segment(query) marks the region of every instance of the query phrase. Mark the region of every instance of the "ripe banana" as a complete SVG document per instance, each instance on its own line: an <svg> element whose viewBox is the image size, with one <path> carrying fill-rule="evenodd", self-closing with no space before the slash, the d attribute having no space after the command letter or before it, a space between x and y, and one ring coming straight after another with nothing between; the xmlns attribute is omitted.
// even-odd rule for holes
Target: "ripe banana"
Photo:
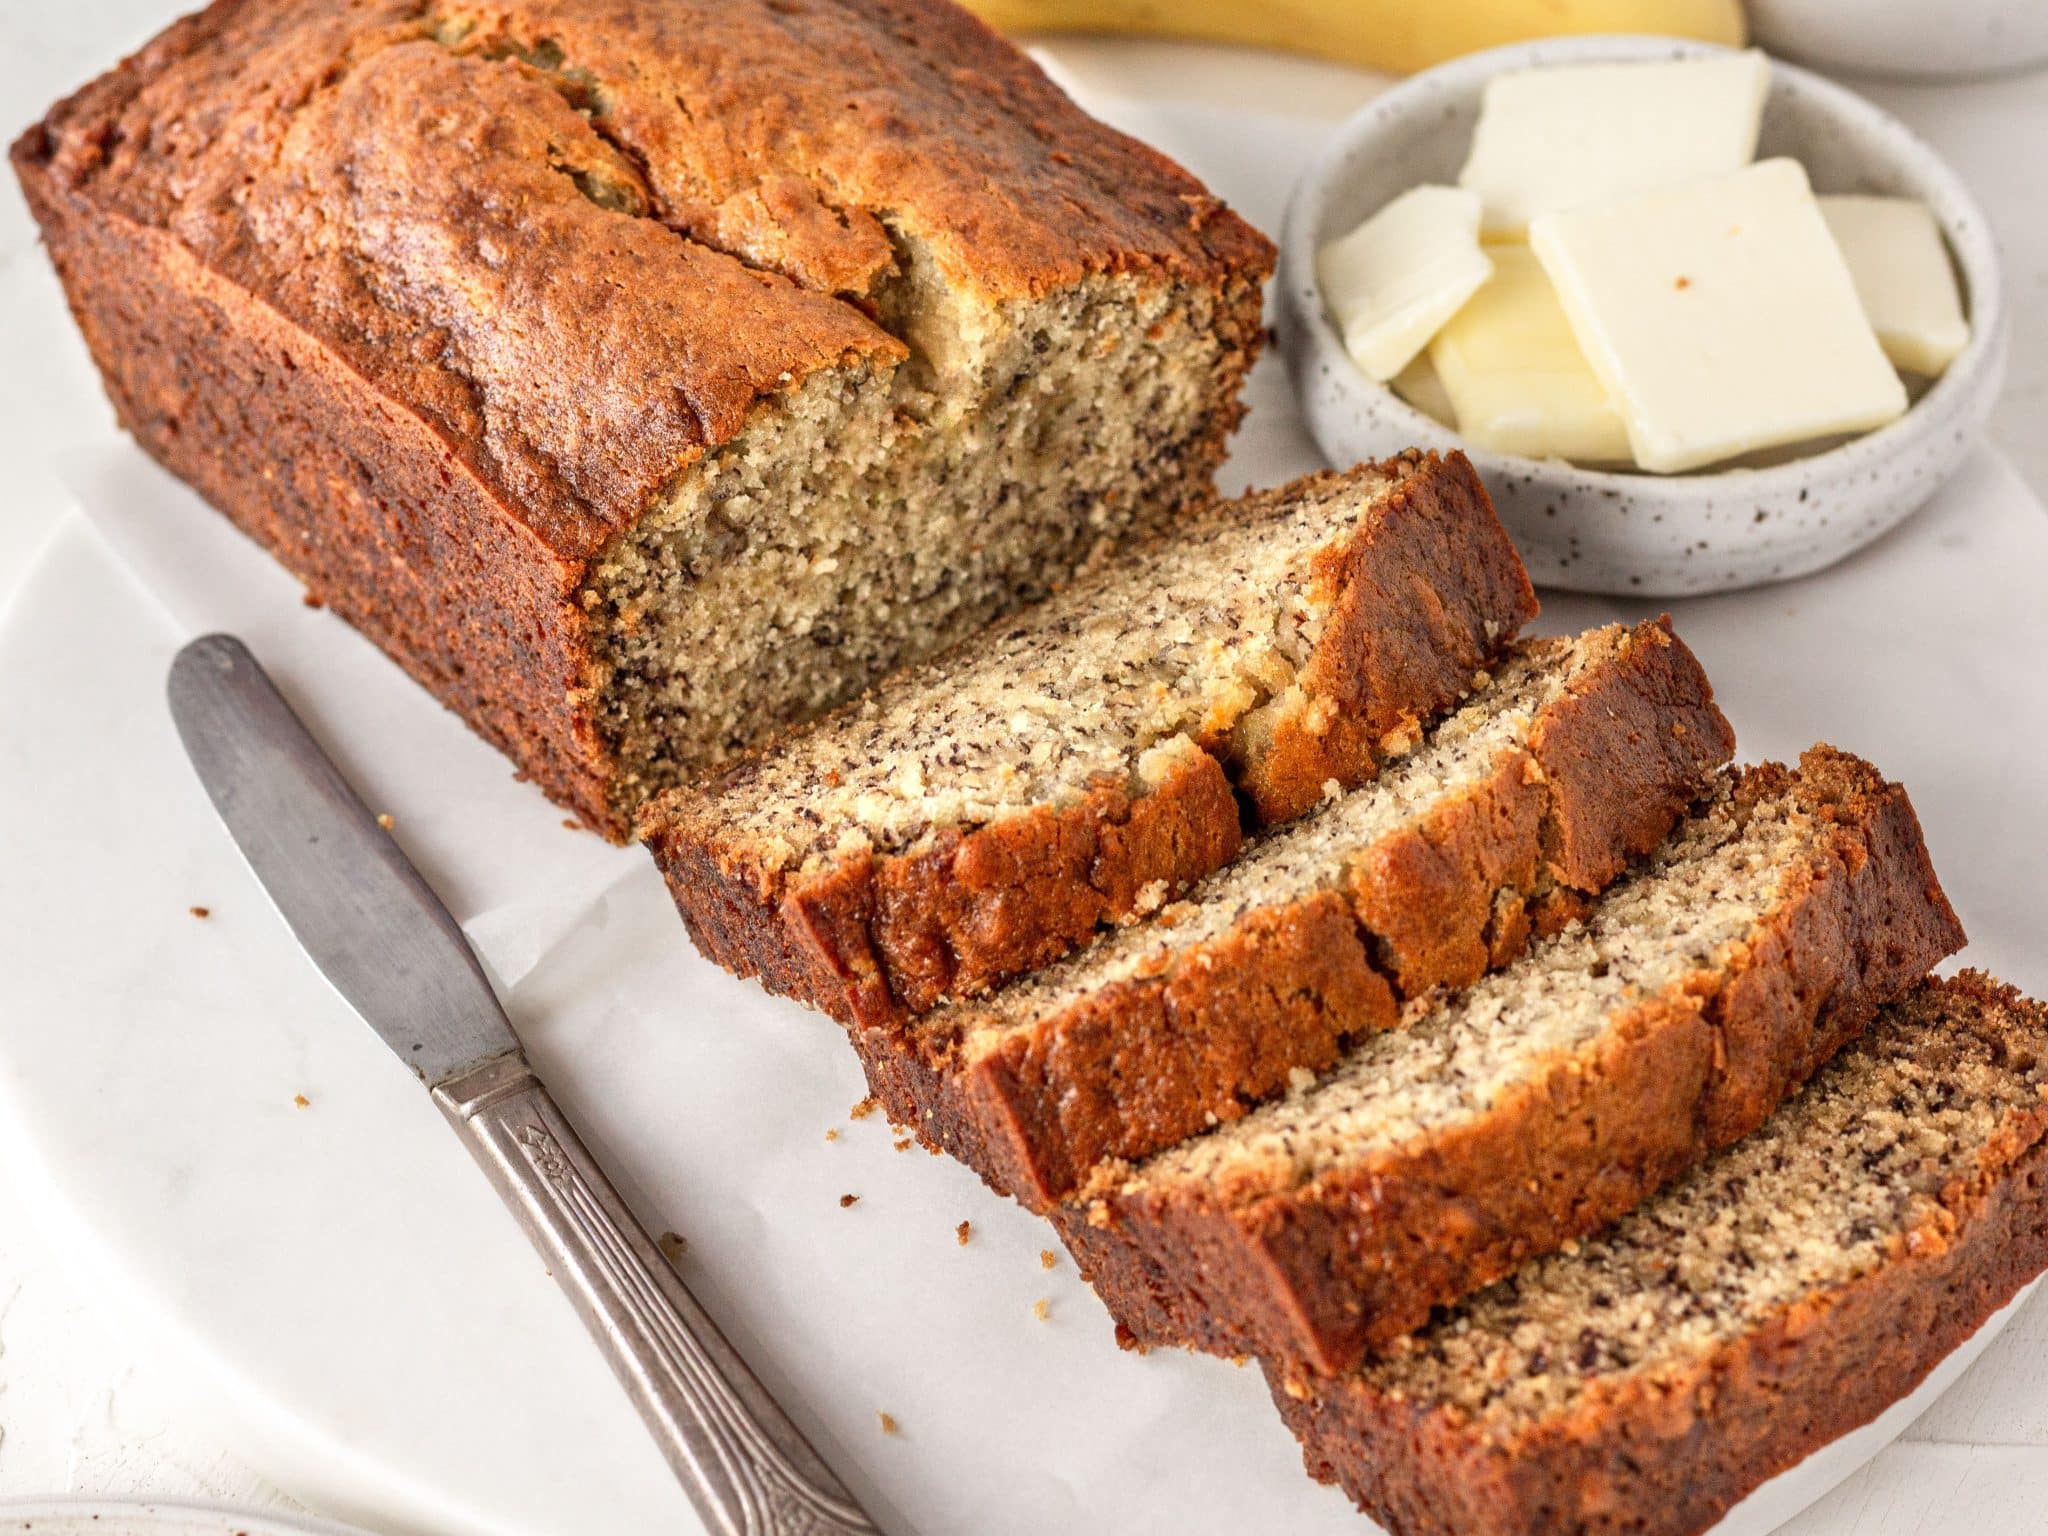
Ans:
<svg viewBox="0 0 2048 1536"><path fill-rule="evenodd" d="M1746 37L1740 0L965 0L967 6L999 29L1011 32L1075 31L1184 37L1293 50L1394 73L1415 71L1486 47L1555 34L1606 32L1657 33L1739 46Z"/></svg>

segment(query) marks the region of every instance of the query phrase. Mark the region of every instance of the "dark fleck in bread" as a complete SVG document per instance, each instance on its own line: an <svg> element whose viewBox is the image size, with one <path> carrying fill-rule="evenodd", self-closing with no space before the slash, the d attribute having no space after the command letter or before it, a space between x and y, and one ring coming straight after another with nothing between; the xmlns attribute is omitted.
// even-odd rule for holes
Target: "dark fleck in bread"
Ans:
<svg viewBox="0 0 2048 1536"><path fill-rule="evenodd" d="M1271 246L1171 162L1080 113L1021 53L944 0L849 0L797 7L764 0L219 0L50 112L14 146L12 160L121 420L136 436L567 806L619 837L644 798L1056 586L1111 540L1166 525L1207 497L1255 347Z"/></svg>
<svg viewBox="0 0 2048 1536"><path fill-rule="evenodd" d="M1100 1159L1156 1153L1330 1065L1349 1038L1395 1024L1403 1001L1439 987L1462 987L1521 951L1531 932L1552 930L1665 835L1734 746L1699 664L1663 621L1524 643L1489 682L1374 781L1249 845L1236 861L1155 915L981 1001L948 1006L908 1024L856 1032L871 1088L895 1116L973 1167L995 1187L1039 1209L1070 1193Z"/></svg>
<svg viewBox="0 0 2048 1536"><path fill-rule="evenodd" d="M1225 1354L1252 1353L1333 1373L1425 1322L1432 1307L1450 1302L1625 1211L1711 1150L1747 1133L1890 1000L1963 942L1963 934L1937 882L1906 794L1858 759L1816 746L1795 774L1774 764L1740 771L1675 832L1646 868L1615 885L1588 916L1407 1029L1366 1037L1324 1079L1134 1168L1108 1165L1093 1191L1055 1214L1081 1265L1137 1343L1184 1342Z"/></svg>
<svg viewBox="0 0 2048 1536"><path fill-rule="evenodd" d="M642 829L700 949L720 964L853 1023L887 1024L1052 961L1111 923L1157 907L1237 852L1242 795L1257 821L1280 821L1305 811L1328 791L1371 778L1382 758L1412 743L1422 721L1453 705L1535 609L1524 570L1467 460L1414 454L1216 506L940 658L893 676L859 701L755 754L711 784L676 791L650 807Z"/></svg>
<svg viewBox="0 0 2048 1536"><path fill-rule="evenodd" d="M1385 1358L1331 1381L1269 1373L1281 1411L1302 1441L1311 1473L1340 1484L1394 1536L1694 1536L1756 1487L1908 1394L1934 1366L2048 1264L2048 1010L1974 972L1911 991L1759 1130L1575 1251L1535 1262L1440 1317Z"/></svg>

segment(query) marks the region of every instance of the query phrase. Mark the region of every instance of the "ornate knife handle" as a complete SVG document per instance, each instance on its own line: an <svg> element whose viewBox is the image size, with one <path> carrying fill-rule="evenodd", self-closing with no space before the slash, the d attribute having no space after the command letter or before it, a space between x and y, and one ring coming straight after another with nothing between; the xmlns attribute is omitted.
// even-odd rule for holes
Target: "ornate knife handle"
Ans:
<svg viewBox="0 0 2048 1536"><path fill-rule="evenodd" d="M521 1054L513 1053L438 1086L433 1094L515 1213L592 1332L707 1526L718 1536L877 1536L878 1529L719 1331L616 1192Z"/></svg>

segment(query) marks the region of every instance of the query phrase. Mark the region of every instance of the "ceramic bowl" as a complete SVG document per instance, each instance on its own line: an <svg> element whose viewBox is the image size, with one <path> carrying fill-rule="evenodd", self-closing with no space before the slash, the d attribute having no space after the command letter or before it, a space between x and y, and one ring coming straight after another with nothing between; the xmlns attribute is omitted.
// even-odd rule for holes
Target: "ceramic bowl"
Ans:
<svg viewBox="0 0 2048 1536"><path fill-rule="evenodd" d="M2039 0L1951 0L1945 4L1928 4L1926 0L1869 0L1852 6L1840 0L1747 0L1746 10L1753 36L1766 48L1828 70L1922 80L1951 79L1998 75L2038 67L2048 60L2048 7Z"/></svg>
<svg viewBox="0 0 2048 1536"><path fill-rule="evenodd" d="M1380 457L1412 445L1463 448L1476 464L1539 586L1636 596L1679 596L1749 587L1808 573L1840 560L1920 507L1969 452L1996 398L2004 368L2008 329L1999 266L1988 223L1959 178L1906 126L1863 99L1800 68L1774 61L1758 154L1801 160L1817 191L1913 195L1932 207L1960 272L1973 335L1967 347L1899 419L1834 447L1764 468L1733 468L1669 476L1596 470L1476 448L1354 367L1326 310L1315 275L1315 252L1410 185L1454 182L1467 151L1485 81L1498 73L1537 65L1688 56L1717 50L1667 39L1609 36L1554 39L1491 50L1424 72L1374 100L1340 127L1294 190L1283 230L1278 280L1280 342L1309 427L1325 456L1340 466Z"/></svg>

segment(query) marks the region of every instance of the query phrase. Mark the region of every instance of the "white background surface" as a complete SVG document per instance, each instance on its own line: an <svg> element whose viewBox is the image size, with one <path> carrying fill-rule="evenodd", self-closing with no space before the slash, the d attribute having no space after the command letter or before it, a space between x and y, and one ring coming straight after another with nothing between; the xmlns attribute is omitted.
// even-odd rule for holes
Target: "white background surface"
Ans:
<svg viewBox="0 0 2048 1536"><path fill-rule="evenodd" d="M61 1491L201 1493L262 1504L277 1498L221 1447L189 1431L178 1419L179 1384L152 1376L103 1317L74 1295L0 1181L0 1498ZM2039 1529L2048 1500L2048 1389L2024 1375L2048 1353L2048 1296L2042 1297L1931 1415L1794 1529L1861 1536L1964 1531L1980 1536ZM2012 378L1993 433L2036 491L2048 490L2048 444L2037 428L2048 393L2048 210L2039 197L2033 147L2048 141L2048 78L2036 76L1970 86L1870 88L1953 159L2000 225L2016 309ZM0 352L0 450L12 471L9 504L0 517L0 598L68 504L43 463L49 449L102 432L104 407L81 352L74 346L50 356ZM1082 83L1105 90L1341 117L1375 88L1374 79L1334 67L1193 48L1074 43L1055 50ZM10 46L0 58L0 126L11 132L183 7L144 0L74 0L31 8L10 3ZM21 335L14 318L60 302L10 181L0 193L0 338Z"/></svg>

